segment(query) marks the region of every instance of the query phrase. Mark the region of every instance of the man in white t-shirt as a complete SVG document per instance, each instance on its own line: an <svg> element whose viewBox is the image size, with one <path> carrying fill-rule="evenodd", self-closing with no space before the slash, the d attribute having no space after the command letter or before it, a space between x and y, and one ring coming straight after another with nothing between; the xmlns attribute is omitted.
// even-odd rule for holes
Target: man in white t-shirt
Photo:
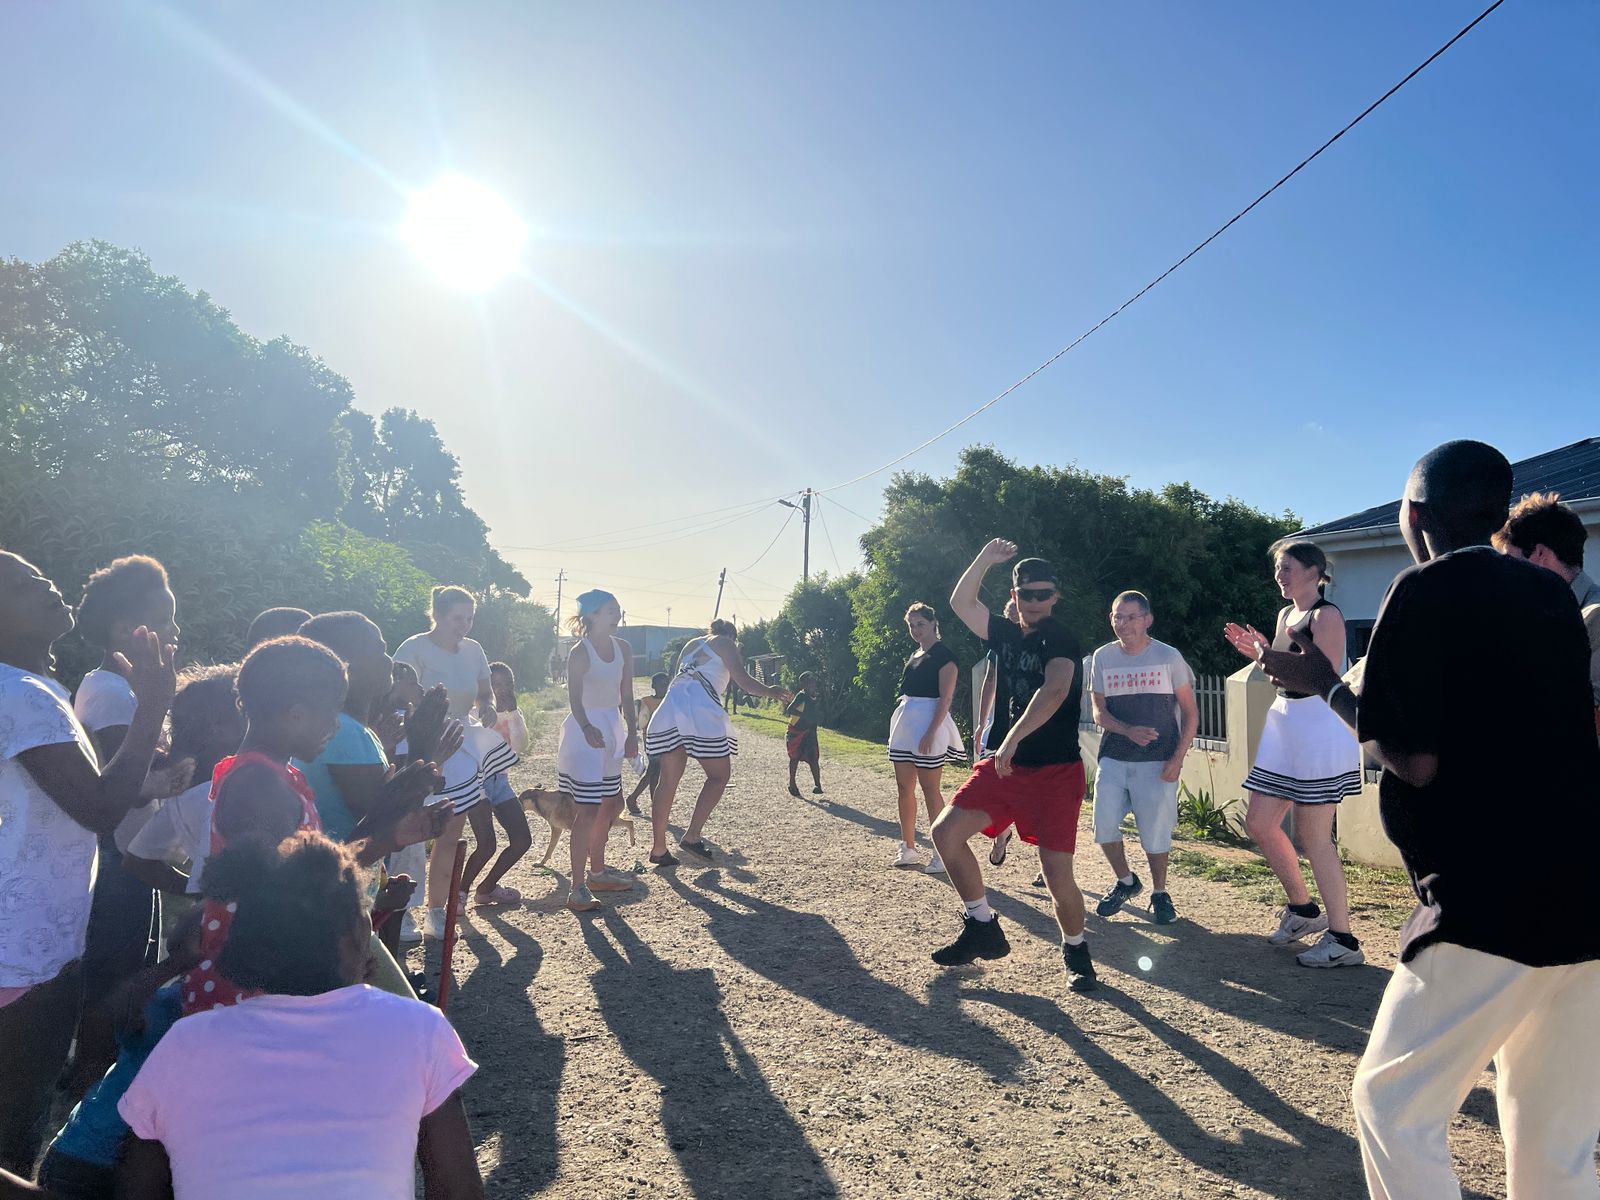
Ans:
<svg viewBox="0 0 1600 1200"><path fill-rule="evenodd" d="M1144 888L1128 864L1121 831L1122 819L1132 813L1152 876L1151 914L1155 924L1170 924L1178 918L1167 888L1168 861L1177 817L1177 789L1183 761L1199 727L1193 674L1178 650L1149 636L1153 615L1148 598L1138 591L1124 591L1112 601L1111 621L1116 640L1096 650L1091 668L1094 717L1103 732L1098 761L1094 805L1095 837L1118 879L1096 907L1099 917L1112 916Z"/></svg>

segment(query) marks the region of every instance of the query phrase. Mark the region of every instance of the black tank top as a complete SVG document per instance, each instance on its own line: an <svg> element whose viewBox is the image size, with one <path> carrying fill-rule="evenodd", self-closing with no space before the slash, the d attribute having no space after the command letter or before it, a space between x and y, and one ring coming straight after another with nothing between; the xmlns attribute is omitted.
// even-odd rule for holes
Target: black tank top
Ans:
<svg viewBox="0 0 1600 1200"><path fill-rule="evenodd" d="M1309 633L1310 624L1316 611L1323 607L1332 608L1336 613L1341 611L1335 605L1323 598L1319 598L1298 624L1291 625L1287 616L1283 620L1281 630L1275 637L1271 645L1273 650L1286 651L1299 654L1305 653L1291 638L1291 632ZM1312 694L1292 691L1280 687L1276 690L1278 695L1291 699L1300 699L1307 698ZM1294 610L1292 605L1281 611L1285 614L1292 614Z"/></svg>

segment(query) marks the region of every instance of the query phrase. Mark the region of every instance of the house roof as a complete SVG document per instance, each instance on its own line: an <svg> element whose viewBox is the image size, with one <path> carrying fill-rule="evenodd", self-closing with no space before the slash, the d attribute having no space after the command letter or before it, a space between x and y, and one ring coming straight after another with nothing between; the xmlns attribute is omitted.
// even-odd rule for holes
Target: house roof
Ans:
<svg viewBox="0 0 1600 1200"><path fill-rule="evenodd" d="M1513 463L1513 496L1518 497L1535 492L1557 492L1564 501L1571 502L1600 498L1600 437L1585 440ZM1399 499L1301 531L1305 536L1318 536L1398 525Z"/></svg>

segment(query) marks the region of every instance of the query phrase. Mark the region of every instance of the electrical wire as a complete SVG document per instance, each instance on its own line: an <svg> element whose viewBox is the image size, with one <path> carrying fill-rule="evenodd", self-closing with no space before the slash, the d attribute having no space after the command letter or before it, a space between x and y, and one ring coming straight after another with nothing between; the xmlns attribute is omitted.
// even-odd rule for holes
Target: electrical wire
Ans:
<svg viewBox="0 0 1600 1200"><path fill-rule="evenodd" d="M837 572L841 577L845 574L833 544L821 503L815 503L821 497L814 497L814 505L818 517L821 522L824 534L836 567Z"/></svg>
<svg viewBox="0 0 1600 1200"><path fill-rule="evenodd" d="M852 486L896 466L936 443L1005 399L1085 341L1192 259L1311 163L1453 46L1506 1L1495 0L1487 8L1336 133L1198 244L1087 330L1003 391L944 429L896 458L844 482L820 490L825 493Z"/></svg>
<svg viewBox="0 0 1600 1200"><path fill-rule="evenodd" d="M768 620L767 615L760 605L747 594L739 585L735 579L728 580L732 585L735 591L746 601L755 608L762 621Z"/></svg>
<svg viewBox="0 0 1600 1200"><path fill-rule="evenodd" d="M772 540L756 559L739 571L731 572L736 575L740 575L759 564L773 548L795 515L797 508L790 508L783 524Z"/></svg>
<svg viewBox="0 0 1600 1200"><path fill-rule="evenodd" d="M623 543L563 546L551 544L519 547L507 546L494 548L510 552L529 551L564 555L605 553L620 554L672 543L725 528L765 511L775 502L765 500L752 507L748 507L734 516L723 518L688 530L675 532L669 536L637 535Z"/></svg>

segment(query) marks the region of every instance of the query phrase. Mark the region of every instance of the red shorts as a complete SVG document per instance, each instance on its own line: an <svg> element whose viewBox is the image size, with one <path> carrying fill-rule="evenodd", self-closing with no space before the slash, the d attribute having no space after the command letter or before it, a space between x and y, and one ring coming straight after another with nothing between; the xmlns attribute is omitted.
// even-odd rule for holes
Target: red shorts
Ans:
<svg viewBox="0 0 1600 1200"><path fill-rule="evenodd" d="M1013 823L1020 840L1047 850L1075 854L1077 828L1086 788L1085 771L1082 761L1034 767L1013 766L1011 774L1003 778L996 771L993 758L985 758L978 763L968 780L953 794L953 807L986 813L992 822L983 832L992 839Z"/></svg>

